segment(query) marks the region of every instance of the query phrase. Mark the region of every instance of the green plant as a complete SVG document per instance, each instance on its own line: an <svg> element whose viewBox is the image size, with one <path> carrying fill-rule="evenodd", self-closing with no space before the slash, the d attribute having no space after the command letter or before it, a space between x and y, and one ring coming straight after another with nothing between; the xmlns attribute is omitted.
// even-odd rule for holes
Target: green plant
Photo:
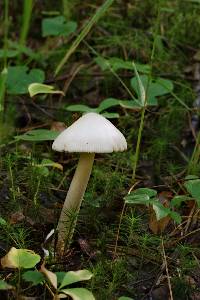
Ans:
<svg viewBox="0 0 200 300"><path fill-rule="evenodd" d="M0 217L0 229L1 235L0 239L2 242L6 242L7 245L14 245L18 248L24 248L30 246L31 241L30 237L30 233L29 229L22 227L24 226L17 225L13 225L11 224L7 221L4 218Z"/></svg>
<svg viewBox="0 0 200 300"><path fill-rule="evenodd" d="M65 37L76 31L77 25L77 23L72 21L66 21L65 17L61 16L57 16L55 17L42 19L42 35L43 37L52 36L65 36Z"/></svg>
<svg viewBox="0 0 200 300"><path fill-rule="evenodd" d="M129 205L136 204L151 206L152 206L153 209L156 215L156 217L158 221L167 216L171 216L169 217L179 223L181 222L181 218L179 214L168 207L166 207L161 203L157 197L157 191L153 189L143 188L139 188L128 194L125 198L125 203Z"/></svg>
<svg viewBox="0 0 200 300"><path fill-rule="evenodd" d="M66 288L66 286L82 281L89 280L93 275L90 271L86 270L73 271L65 272L58 272L54 273L45 268L44 263L43 263L40 270L28 271L23 272L22 277L23 280L32 284L32 286L46 283L53 298L53 299L68 298L68 296L75 300L79 299L84 300L93 300L95 299L91 292L84 288ZM7 268L18 269L19 273L19 279L17 285L17 290L14 285L7 284L4 280L0 280L0 290L8 290L12 289L17 297L18 298L21 293L21 274L23 269L30 269L35 268L37 263L40 261L41 257L37 254L30 250L24 249L17 249L12 247L8 253L1 259L1 264L3 268Z"/></svg>
<svg viewBox="0 0 200 300"><path fill-rule="evenodd" d="M112 4L113 2L113 0L106 0L99 8L96 12L84 27L80 33L67 51L65 55L58 65L55 71L55 75L57 75L60 71L69 58L72 54L77 48L81 42L87 35L90 31L94 24L98 22L98 21L102 16L108 9Z"/></svg>
<svg viewBox="0 0 200 300"><path fill-rule="evenodd" d="M31 0L27 0L23 1L23 11L22 22L19 41L19 46L21 47L25 46L28 33L30 26L31 14L32 16L33 1Z"/></svg>

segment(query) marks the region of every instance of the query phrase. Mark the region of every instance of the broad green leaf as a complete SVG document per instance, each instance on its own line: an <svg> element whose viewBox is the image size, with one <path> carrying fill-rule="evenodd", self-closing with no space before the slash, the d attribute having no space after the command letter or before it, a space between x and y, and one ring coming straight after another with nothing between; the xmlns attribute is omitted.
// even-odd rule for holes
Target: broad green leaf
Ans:
<svg viewBox="0 0 200 300"><path fill-rule="evenodd" d="M42 35L43 37L50 36L67 36L76 31L77 25L77 23L73 21L69 21L67 22L64 16L55 16L57 17L46 18L42 20Z"/></svg>
<svg viewBox="0 0 200 300"><path fill-rule="evenodd" d="M149 77L145 75L141 75L140 78L141 81L146 92L147 102L148 105L157 105L157 101L156 97L164 95L169 93L173 91L173 84L170 80L159 78L153 81L148 78ZM131 85L135 91L138 97L140 97L141 92L140 91L138 84L137 78L135 77L134 76L131 80Z"/></svg>
<svg viewBox="0 0 200 300"><path fill-rule="evenodd" d="M66 272L55 272L55 273L57 277L57 282L59 286L63 280L64 276L65 278Z"/></svg>
<svg viewBox="0 0 200 300"><path fill-rule="evenodd" d="M102 114L105 118L110 119L118 118L121 116L117 113L115 113L103 112Z"/></svg>
<svg viewBox="0 0 200 300"><path fill-rule="evenodd" d="M117 71L121 69L134 70L133 64L132 61L124 61L124 60L117 57L112 57L108 59L106 59L102 57L98 56L100 57L95 58L95 61L100 67L103 71L107 70L110 66L114 71ZM147 74L150 72L150 67L151 66L147 65L136 63L136 67L138 71L139 72Z"/></svg>
<svg viewBox="0 0 200 300"><path fill-rule="evenodd" d="M39 255L34 253L33 251L25 249L17 249L14 247L12 247L8 253L1 259L1 263L2 267L7 268L19 268L17 269L24 268L32 268L40 261L40 257Z"/></svg>
<svg viewBox="0 0 200 300"><path fill-rule="evenodd" d="M139 105L139 101L135 100L121 100L120 102L120 106L124 108L131 109L139 109L137 108L141 109L142 107L142 105Z"/></svg>
<svg viewBox="0 0 200 300"><path fill-rule="evenodd" d="M31 282L32 285L37 285L43 282L45 279L42 273L38 271L26 271L22 276L23 280L28 281L26 282Z"/></svg>
<svg viewBox="0 0 200 300"><path fill-rule="evenodd" d="M95 300L95 299L92 293L88 290L84 288L73 288L71 289L64 289L60 291L60 292L70 296L73 300Z"/></svg>
<svg viewBox="0 0 200 300"><path fill-rule="evenodd" d="M44 81L45 77L44 73L42 70L38 69L33 69L29 71L27 66L13 66L9 67L8 66L7 85L7 89L8 93L13 94L24 94L28 92L28 86L32 83L38 81L36 82L41 83Z"/></svg>
<svg viewBox="0 0 200 300"><path fill-rule="evenodd" d="M156 196L157 195L157 191L153 189L145 188L140 188L132 192L125 197L125 202L128 204L142 204L147 205L151 204L151 198Z"/></svg>
<svg viewBox="0 0 200 300"><path fill-rule="evenodd" d="M59 289L61 289L67 285L81 281L86 280L90 280L93 275L90 271L86 270L80 270L78 271L70 271L66 273L62 281L60 287L59 285Z"/></svg>
<svg viewBox="0 0 200 300"><path fill-rule="evenodd" d="M186 180L184 184L184 185L187 190L196 201L199 208L200 206L200 179L198 177L191 175L190 175L185 178Z"/></svg>
<svg viewBox="0 0 200 300"><path fill-rule="evenodd" d="M97 109L96 108L92 108L86 105L78 104L73 105L65 106L65 109L69 111L76 112L97 112Z"/></svg>
<svg viewBox="0 0 200 300"><path fill-rule="evenodd" d="M182 219L179 213L178 213L174 211L170 210L169 213L169 215L171 218L172 219L177 223L180 224L182 220Z"/></svg>
<svg viewBox="0 0 200 300"><path fill-rule="evenodd" d="M156 218L158 221L167 216L170 214L170 209L163 206L162 203L159 202L159 200L156 200L152 201L152 206L154 211L156 215Z"/></svg>
<svg viewBox="0 0 200 300"><path fill-rule="evenodd" d="M32 97L38 94L60 94L64 95L63 91L59 90L54 90L54 87L53 86L39 83L32 83L28 86L28 90L31 97Z"/></svg>
<svg viewBox="0 0 200 300"><path fill-rule="evenodd" d="M111 107L118 105L120 105L120 100L118 100L113 98L110 98L103 100L97 108L92 108L86 105L82 104L70 105L66 107L65 105L65 109L69 111L80 112L84 113L93 112L100 113ZM107 118L119 118L119 114L117 113L105 112L101 114L103 115Z"/></svg>
<svg viewBox="0 0 200 300"><path fill-rule="evenodd" d="M148 195L144 194L141 194L137 195L139 194L130 193L130 194L125 197L124 197L126 205L127 204L135 204L144 205L148 205L152 202L149 201L151 201Z"/></svg>
<svg viewBox="0 0 200 300"><path fill-rule="evenodd" d="M134 193L138 195L144 194L149 196L149 198L154 197L157 195L157 191L153 189L147 188L139 188L135 190Z"/></svg>
<svg viewBox="0 0 200 300"><path fill-rule="evenodd" d="M100 113L105 110L111 107L113 107L119 105L120 105L120 100L113 98L109 98L104 100L99 104L99 106L97 108L97 112Z"/></svg>
<svg viewBox="0 0 200 300"><path fill-rule="evenodd" d="M150 96L152 97L161 96L169 93L173 91L173 84L171 80L169 80L161 78L158 78L151 84L150 89Z"/></svg>
<svg viewBox="0 0 200 300"><path fill-rule="evenodd" d="M18 55L19 54L22 53L31 58L34 60L40 61L41 59L42 53L38 52L35 52L30 48L20 44L17 42L16 42L9 40L8 42L8 46L9 46L11 50L9 51L16 51Z"/></svg>
<svg viewBox="0 0 200 300"><path fill-rule="evenodd" d="M7 224L6 220L1 217L0 218L0 226L7 226Z"/></svg>
<svg viewBox="0 0 200 300"><path fill-rule="evenodd" d="M141 79L139 75L136 67L134 63L133 61L133 64L134 70L136 77L135 75L135 79L137 84L137 91L139 103L143 106L146 104L147 104L146 97L146 88L145 88Z"/></svg>
<svg viewBox="0 0 200 300"><path fill-rule="evenodd" d="M15 136L15 139L19 141L19 140L30 141L36 142L43 141L54 140L59 134L59 132L45 129L34 129L36 130L32 130L22 135Z"/></svg>
<svg viewBox="0 0 200 300"><path fill-rule="evenodd" d="M172 199L170 203L172 207L176 207L179 208L181 206L182 202L193 200L192 198L185 195L178 195L176 196Z"/></svg>
<svg viewBox="0 0 200 300"><path fill-rule="evenodd" d="M94 60L100 67L102 71L106 71L105 70L109 69L109 60L102 58L104 57L99 56L94 59Z"/></svg>
<svg viewBox="0 0 200 300"><path fill-rule="evenodd" d="M9 58L16 57L19 53L20 52L16 50L8 49L6 52L4 49L0 49L0 58L4 58L5 57Z"/></svg>
<svg viewBox="0 0 200 300"><path fill-rule="evenodd" d="M14 288L13 287L5 282L6 281L0 280L0 290L6 290Z"/></svg>

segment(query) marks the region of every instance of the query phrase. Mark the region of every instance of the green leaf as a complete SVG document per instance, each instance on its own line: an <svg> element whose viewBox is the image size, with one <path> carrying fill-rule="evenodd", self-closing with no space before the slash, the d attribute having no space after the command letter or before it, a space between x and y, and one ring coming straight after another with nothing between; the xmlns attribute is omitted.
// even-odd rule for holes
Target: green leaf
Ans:
<svg viewBox="0 0 200 300"><path fill-rule="evenodd" d="M178 224L180 224L182 220L182 219L179 213L178 213L174 211L170 210L169 215L171 218L172 219Z"/></svg>
<svg viewBox="0 0 200 300"><path fill-rule="evenodd" d="M42 273L38 271L26 271L22 276L23 280L28 281L26 282L30 282L33 284L31 285L36 285L42 283L45 279Z"/></svg>
<svg viewBox="0 0 200 300"><path fill-rule="evenodd" d="M167 216L170 214L170 209L163 206L162 203L159 202L159 200L156 200L152 201L153 206L152 204L152 206L154 211L156 215L156 218L158 221Z"/></svg>
<svg viewBox="0 0 200 300"><path fill-rule="evenodd" d="M142 107L142 105L139 105L139 99L138 101L136 100L121 100L120 102L120 106L124 108L131 109L139 109L137 108L141 109Z"/></svg>
<svg viewBox="0 0 200 300"><path fill-rule="evenodd" d="M119 105L120 105L120 103L121 101L117 99L113 98L109 98L104 100L99 104L99 106L97 108L97 112L100 113L105 110L111 107L113 107Z"/></svg>
<svg viewBox="0 0 200 300"><path fill-rule="evenodd" d="M159 78L153 81L149 80L148 76L144 75L141 75L140 78L141 81L145 91L146 91L147 103L147 105L157 105L157 101L156 97L164 95L169 93L173 91L173 84L170 80ZM135 91L139 98L141 93L138 85L138 81L136 77L133 77L131 80L131 85Z"/></svg>
<svg viewBox="0 0 200 300"><path fill-rule="evenodd" d="M8 49L7 51L3 49L0 49L0 58L5 58L3 57L11 58L16 57L19 53L19 51L10 49L10 50Z"/></svg>
<svg viewBox="0 0 200 300"><path fill-rule="evenodd" d="M150 97L152 97L161 96L169 93L173 91L173 85L172 81L166 79L158 78L151 84L150 89Z"/></svg>
<svg viewBox="0 0 200 300"><path fill-rule="evenodd" d="M31 141L35 142L53 140L59 135L59 132L45 129L34 129L36 130L32 130L22 135L15 136L15 139L19 141L22 140L27 141Z"/></svg>
<svg viewBox="0 0 200 300"><path fill-rule="evenodd" d="M13 94L24 94L28 92L28 86L32 83L37 81L37 82L41 83L44 81L45 77L44 73L42 70L38 69L33 69L29 71L27 66L13 66L9 67L8 68L7 83L7 87L8 93Z"/></svg>
<svg viewBox="0 0 200 300"><path fill-rule="evenodd" d="M137 92L139 103L143 106L147 104L146 97L146 88L145 88L141 79L139 75L136 67L133 61L134 72L135 70L135 76L136 74L135 78L137 85Z"/></svg>
<svg viewBox="0 0 200 300"><path fill-rule="evenodd" d="M97 112L97 109L96 108L92 108L86 105L78 104L74 105L71 105L63 107L68 111L77 112Z"/></svg>
<svg viewBox="0 0 200 300"><path fill-rule="evenodd" d="M7 226L7 224L6 220L1 217L0 218L0 226Z"/></svg>
<svg viewBox="0 0 200 300"><path fill-rule="evenodd" d="M185 178L186 180L184 184L184 185L187 190L196 201L199 208L200 206L200 179L198 177L191 175L190 175Z"/></svg>
<svg viewBox="0 0 200 300"><path fill-rule="evenodd" d="M179 208L181 206L182 202L193 200L192 198L185 195L178 195L176 196L172 199L170 203L172 207L176 207Z"/></svg>
<svg viewBox="0 0 200 300"><path fill-rule="evenodd" d="M109 119L119 118L121 116L117 113L113 113L105 112L101 114L106 118Z"/></svg>
<svg viewBox="0 0 200 300"><path fill-rule="evenodd" d="M66 273L62 281L60 287L59 285L59 289L61 289L67 285L81 281L86 280L90 280L93 275L90 271L86 270L80 270L78 271L70 271Z"/></svg>
<svg viewBox="0 0 200 300"><path fill-rule="evenodd" d="M86 105L82 104L70 105L66 107L66 105L64 108L69 111L86 113L91 112L102 113L100 112L104 111L109 108L118 105L120 105L120 100L112 98L108 98L108 99L103 100L97 108L92 108ZM113 113L105 112L101 114L103 115L107 118L119 118L119 114L117 113Z"/></svg>
<svg viewBox="0 0 200 300"><path fill-rule="evenodd" d="M134 70L133 63L132 61L124 61L124 60L117 57L112 57L108 59L104 59L104 58L100 56L96 58L95 57L95 61L100 67L103 71L107 70L110 66L114 71L117 71L121 69ZM151 66L147 65L136 63L136 67L138 71L139 72L147 74L150 72L150 67Z"/></svg>
<svg viewBox="0 0 200 300"><path fill-rule="evenodd" d="M84 288L74 288L70 289L64 289L60 291L65 294L70 296L73 300L95 300L95 299L92 293L86 289Z"/></svg>
<svg viewBox="0 0 200 300"><path fill-rule="evenodd" d="M139 188L135 190L135 193L138 195L144 194L149 196L149 198L154 197L157 195L157 191L153 189L147 188Z"/></svg>
<svg viewBox="0 0 200 300"><path fill-rule="evenodd" d="M17 249L14 247L12 247L8 253L1 259L1 263L2 267L7 268L32 268L40 261L40 257L39 255L34 253L33 251L25 249Z"/></svg>
<svg viewBox="0 0 200 300"><path fill-rule="evenodd" d="M55 17L42 19L42 35L43 37L50 36L68 36L72 33L75 32L77 27L77 23L73 21L69 21L67 22L64 16L57 16Z"/></svg>
<svg viewBox="0 0 200 300"><path fill-rule="evenodd" d="M125 197L125 202L129 204L142 204L149 205L152 197L155 197L157 195L157 191L153 189L145 188L140 188L136 190L135 190Z"/></svg>
<svg viewBox="0 0 200 300"><path fill-rule="evenodd" d="M124 197L126 205L127 204L131 204L148 205L152 202L149 201L151 201L148 195L143 194L139 194L138 196L138 194L130 193L130 194L125 197Z"/></svg>
<svg viewBox="0 0 200 300"><path fill-rule="evenodd" d="M54 87L53 86L39 83L33 83L28 86L28 90L31 97L32 97L38 94L60 94L64 95L63 91L59 90L54 90Z"/></svg>
<svg viewBox="0 0 200 300"><path fill-rule="evenodd" d="M6 281L0 280L0 290L6 290L14 288L13 287L5 282Z"/></svg>
<svg viewBox="0 0 200 300"><path fill-rule="evenodd" d="M18 55L19 54L22 53L34 60L40 61L41 59L42 54L39 52L35 52L30 48L20 44L18 42L14 42L9 40L8 43L8 45L11 49L8 51L16 51Z"/></svg>

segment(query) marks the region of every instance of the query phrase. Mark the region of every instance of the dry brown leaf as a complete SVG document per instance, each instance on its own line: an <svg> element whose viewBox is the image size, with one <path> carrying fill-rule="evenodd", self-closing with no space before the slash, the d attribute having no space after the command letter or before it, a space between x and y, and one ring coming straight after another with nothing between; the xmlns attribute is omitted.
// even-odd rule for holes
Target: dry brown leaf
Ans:
<svg viewBox="0 0 200 300"><path fill-rule="evenodd" d="M53 122L51 125L51 130L61 132L66 129L66 125L62 122Z"/></svg>
<svg viewBox="0 0 200 300"><path fill-rule="evenodd" d="M40 272L42 272L48 279L54 288L57 289L57 278L56 274L55 274L47 269L45 268L45 264L43 261L43 264L41 266Z"/></svg>
<svg viewBox="0 0 200 300"><path fill-rule="evenodd" d="M169 216L167 216L158 221L156 217L156 215L152 207L151 206L150 210L149 227L154 234L158 234L163 232L169 223L171 219ZM169 207L169 199L172 198L172 193L170 192L162 192L159 194L159 198L160 202L165 206L163 207Z"/></svg>

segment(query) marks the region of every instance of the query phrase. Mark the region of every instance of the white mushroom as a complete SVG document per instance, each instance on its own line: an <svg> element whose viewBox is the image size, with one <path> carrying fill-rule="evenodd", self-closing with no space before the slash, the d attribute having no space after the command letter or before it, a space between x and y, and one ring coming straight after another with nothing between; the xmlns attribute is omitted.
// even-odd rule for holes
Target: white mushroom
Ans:
<svg viewBox="0 0 200 300"><path fill-rule="evenodd" d="M117 151L123 151L127 149L127 144L124 136L113 124L104 117L96 113L87 113L80 118L74 123L60 134L55 140L52 146L53 150L61 152L77 152L81 153L77 168L73 178L62 209L57 228L58 234L58 245L63 248L65 241L69 246L76 222L76 218L79 211L84 194L86 189L93 165L95 153L109 153Z"/></svg>

